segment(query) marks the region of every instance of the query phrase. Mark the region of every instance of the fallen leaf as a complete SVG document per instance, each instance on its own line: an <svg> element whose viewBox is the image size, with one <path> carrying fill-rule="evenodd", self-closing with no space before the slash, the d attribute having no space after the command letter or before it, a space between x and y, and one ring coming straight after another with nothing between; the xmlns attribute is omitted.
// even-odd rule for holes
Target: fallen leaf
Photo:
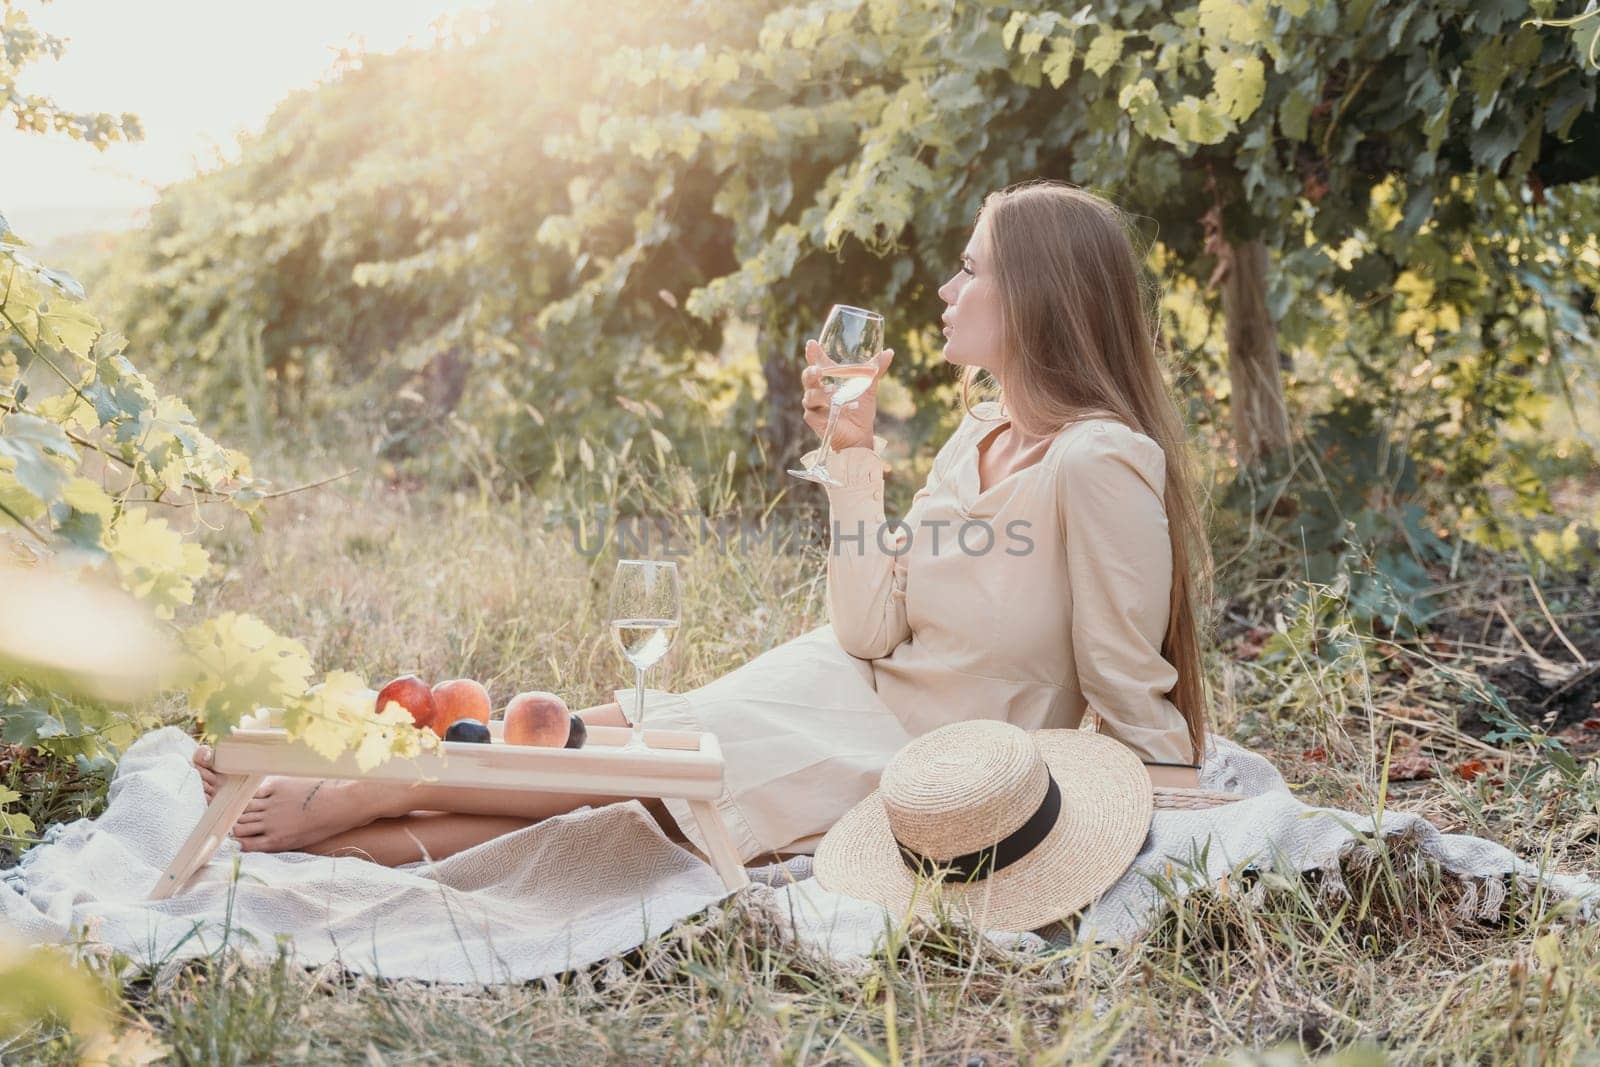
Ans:
<svg viewBox="0 0 1600 1067"><path fill-rule="evenodd" d="M1487 771L1487 764L1481 759L1475 758L1454 766L1455 773L1464 780L1472 781Z"/></svg>
<svg viewBox="0 0 1600 1067"><path fill-rule="evenodd" d="M1436 775L1436 765L1430 757L1419 753L1409 753L1391 761L1388 770L1388 780L1392 782L1403 781L1413 781L1432 778Z"/></svg>

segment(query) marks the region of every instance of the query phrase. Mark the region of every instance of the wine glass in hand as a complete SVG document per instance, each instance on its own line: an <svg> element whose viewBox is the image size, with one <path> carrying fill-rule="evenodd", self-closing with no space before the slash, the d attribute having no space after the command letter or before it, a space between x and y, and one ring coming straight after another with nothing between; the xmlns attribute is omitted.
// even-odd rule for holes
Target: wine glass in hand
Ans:
<svg viewBox="0 0 1600 1067"><path fill-rule="evenodd" d="M632 735L620 751L638 751L646 748L643 730L645 673L665 655L674 643L680 619L678 569L674 562L642 560L620 560L617 565L610 596L610 616L613 637L622 655L635 669L635 712L632 718Z"/></svg>
<svg viewBox="0 0 1600 1067"><path fill-rule="evenodd" d="M822 350L816 364L823 387L829 391L829 410L816 465L801 469L791 469L787 472L795 477L837 487L843 484L828 472L825 465L841 409L864 395L874 384L878 368L876 360L883 343L884 321L882 316L874 312L846 305L834 305L817 340Z"/></svg>

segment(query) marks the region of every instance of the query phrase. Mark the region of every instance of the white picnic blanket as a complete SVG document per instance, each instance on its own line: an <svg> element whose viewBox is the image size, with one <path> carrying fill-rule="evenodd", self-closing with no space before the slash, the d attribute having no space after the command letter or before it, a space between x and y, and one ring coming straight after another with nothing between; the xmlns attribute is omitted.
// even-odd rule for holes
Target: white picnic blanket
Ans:
<svg viewBox="0 0 1600 1067"><path fill-rule="evenodd" d="M638 802L578 811L505 836L441 861L391 869L355 859L241 852L231 839L183 893L163 902L144 899L204 809L198 776L189 764L194 743L177 728L165 728L141 737L122 757L103 815L59 826L0 877L0 916L26 939L118 950L153 968L232 946L249 956L271 957L281 936L292 940L297 960L309 967L334 962L358 974L473 984L536 979L621 955L695 916L702 924L728 894L710 867L665 837ZM1248 800L1205 811L1157 813L1144 849L1128 873L1085 916L1078 935L1122 943L1140 936L1165 906L1159 882L1182 894L1248 864L1288 871L1320 870L1336 880L1340 856L1374 831L1373 818L1301 804L1265 759L1220 740L1207 763L1203 784L1252 796ZM898 916L819 888L804 858L761 870L741 905L768 919L767 927L816 954L858 967ZM1540 872L1492 841L1441 832L1417 816L1389 812L1376 830L1382 837L1409 836L1420 854L1475 888L1463 902L1485 916L1498 911L1508 879L1544 879L1556 897L1580 899L1579 914L1590 917L1600 888L1587 878ZM1036 933L990 936L1002 946L1026 952L1049 944Z"/></svg>

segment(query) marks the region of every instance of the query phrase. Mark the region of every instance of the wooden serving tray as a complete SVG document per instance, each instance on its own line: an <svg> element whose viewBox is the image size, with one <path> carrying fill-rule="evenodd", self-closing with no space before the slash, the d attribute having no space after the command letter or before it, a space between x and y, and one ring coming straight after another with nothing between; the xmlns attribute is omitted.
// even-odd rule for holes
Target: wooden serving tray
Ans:
<svg viewBox="0 0 1600 1067"><path fill-rule="evenodd" d="M223 778L210 805L150 894L150 899L165 899L180 891L193 874L208 863L264 778L268 775L343 779L645 798L680 798L687 801L707 845L711 862L730 891L749 883L714 801L722 790L724 761L713 733L645 730L649 751L638 753L619 751L632 732L627 728L588 726L585 746L579 750L505 744L502 721L490 721L491 743L441 742L437 751L410 758L394 758L363 772L350 752L330 761L301 743L294 741L263 711L214 745L213 767Z"/></svg>

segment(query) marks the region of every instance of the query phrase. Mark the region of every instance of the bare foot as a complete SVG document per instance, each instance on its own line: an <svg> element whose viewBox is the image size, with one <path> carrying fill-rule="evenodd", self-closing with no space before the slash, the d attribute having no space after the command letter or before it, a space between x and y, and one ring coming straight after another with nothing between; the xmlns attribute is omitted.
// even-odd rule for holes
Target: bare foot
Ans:
<svg viewBox="0 0 1600 1067"><path fill-rule="evenodd" d="M205 745L199 745L195 750L192 757L192 761L200 775L205 799L208 804L211 802L222 778L211 768L212 749Z"/></svg>
<svg viewBox="0 0 1600 1067"><path fill-rule="evenodd" d="M293 851L371 822L383 813L375 808L364 782L297 778L267 778L235 824L232 833L244 851L280 852Z"/></svg>
<svg viewBox="0 0 1600 1067"><path fill-rule="evenodd" d="M360 782L298 778L266 777L230 831L244 851L293 851L366 824L390 812L378 808L377 797ZM223 778L211 768L211 750L208 746L198 746L192 761L201 775L203 791L209 804Z"/></svg>
<svg viewBox="0 0 1600 1067"><path fill-rule="evenodd" d="M196 748L191 760L200 774L204 796L208 805L213 799L224 777L212 769L213 750L209 746L201 745ZM266 787L265 781L261 789ZM260 796L260 788L256 795Z"/></svg>

